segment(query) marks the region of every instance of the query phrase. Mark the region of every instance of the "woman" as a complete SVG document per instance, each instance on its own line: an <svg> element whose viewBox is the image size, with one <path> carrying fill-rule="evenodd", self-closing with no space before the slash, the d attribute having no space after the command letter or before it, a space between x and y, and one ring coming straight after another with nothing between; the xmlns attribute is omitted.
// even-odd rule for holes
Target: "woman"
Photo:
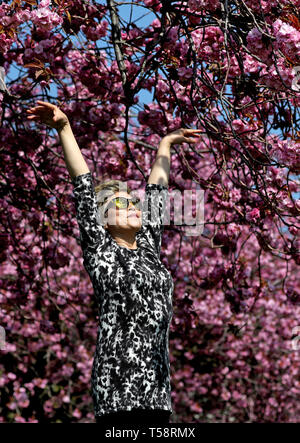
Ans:
<svg viewBox="0 0 300 443"><path fill-rule="evenodd" d="M139 200L132 197L125 183L116 180L108 181L94 188L92 175L79 149L67 117L57 106L39 100L37 106L27 110L29 120L37 120L57 129L63 149L66 165L72 180L76 210L85 267L92 282L99 309L98 335L92 370L91 385L95 416L98 423L117 423L158 424L167 423L172 412L171 401L168 344L169 327L172 317L172 296L174 287L172 277L160 260L160 254L163 226L163 218L168 189L170 165L170 148L173 143L196 142L188 136L197 136L200 130L180 129L171 133L162 139L145 190L145 203L142 212Z"/></svg>

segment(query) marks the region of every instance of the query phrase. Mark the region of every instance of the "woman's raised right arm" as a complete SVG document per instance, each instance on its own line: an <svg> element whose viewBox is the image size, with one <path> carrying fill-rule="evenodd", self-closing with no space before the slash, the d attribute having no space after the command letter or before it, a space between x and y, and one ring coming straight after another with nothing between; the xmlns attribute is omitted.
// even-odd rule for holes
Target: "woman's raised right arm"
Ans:
<svg viewBox="0 0 300 443"><path fill-rule="evenodd" d="M68 118L57 106L47 102L37 101L39 105L28 110L27 111L29 120L36 120L49 126L56 129L59 135L63 151L67 169L72 179L73 179L77 176L90 172L86 162L85 161L75 138Z"/></svg>
<svg viewBox="0 0 300 443"><path fill-rule="evenodd" d="M89 169L83 157L79 147L73 133L70 123L69 122L61 128L57 129L60 139L63 150L65 160L67 168L72 179L78 176L89 172Z"/></svg>

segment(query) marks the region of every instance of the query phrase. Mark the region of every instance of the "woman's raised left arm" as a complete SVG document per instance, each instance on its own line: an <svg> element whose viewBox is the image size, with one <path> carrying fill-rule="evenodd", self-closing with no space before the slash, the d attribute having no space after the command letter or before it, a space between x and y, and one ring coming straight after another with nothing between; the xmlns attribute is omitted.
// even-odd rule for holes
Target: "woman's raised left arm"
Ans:
<svg viewBox="0 0 300 443"><path fill-rule="evenodd" d="M200 135L199 132L203 133L203 130L181 128L163 137L159 145L155 161L152 167L150 175L148 179L148 184L160 184L168 187L169 178L170 170L170 156L171 158L170 149L172 144L180 144L185 142L194 143L198 140L188 137L196 137Z"/></svg>

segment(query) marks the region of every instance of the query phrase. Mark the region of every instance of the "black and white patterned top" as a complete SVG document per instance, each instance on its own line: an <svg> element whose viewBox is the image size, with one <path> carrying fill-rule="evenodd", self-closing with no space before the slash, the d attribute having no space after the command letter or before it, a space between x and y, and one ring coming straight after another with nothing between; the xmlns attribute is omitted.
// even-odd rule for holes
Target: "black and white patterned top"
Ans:
<svg viewBox="0 0 300 443"><path fill-rule="evenodd" d="M97 341L91 377L91 392L94 404L95 417L111 412L130 410L134 408L167 410L172 414L171 397L169 351L169 328L173 313L173 305L172 301L174 286L172 276L160 260L160 255L165 207L169 189L164 185L146 184L144 204L142 210L142 227L136 234L137 250L119 246L106 229L98 222L96 198L92 174L89 172L73 178L73 194L75 198L76 216L80 232L80 240L83 253L83 264L90 277L98 305L99 321Z"/></svg>

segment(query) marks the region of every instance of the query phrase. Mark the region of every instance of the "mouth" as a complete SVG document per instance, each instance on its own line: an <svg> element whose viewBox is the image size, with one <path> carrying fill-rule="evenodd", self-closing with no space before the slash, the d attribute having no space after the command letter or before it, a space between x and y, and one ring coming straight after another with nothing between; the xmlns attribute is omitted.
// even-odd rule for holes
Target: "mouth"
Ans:
<svg viewBox="0 0 300 443"><path fill-rule="evenodd" d="M133 217L138 218L140 217L136 214L130 214L132 215L128 215L128 218Z"/></svg>

